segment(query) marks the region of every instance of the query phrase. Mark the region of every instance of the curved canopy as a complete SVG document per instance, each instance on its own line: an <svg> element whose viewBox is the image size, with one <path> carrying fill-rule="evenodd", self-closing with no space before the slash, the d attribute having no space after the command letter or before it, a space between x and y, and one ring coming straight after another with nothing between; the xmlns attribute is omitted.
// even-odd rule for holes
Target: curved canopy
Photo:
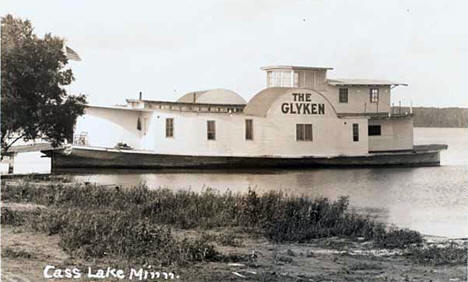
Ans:
<svg viewBox="0 0 468 282"><path fill-rule="evenodd" d="M261 116L265 117L268 111L275 100L282 95L293 88L276 87L267 88L262 90L258 93L249 101L244 109L244 113L248 115Z"/></svg>

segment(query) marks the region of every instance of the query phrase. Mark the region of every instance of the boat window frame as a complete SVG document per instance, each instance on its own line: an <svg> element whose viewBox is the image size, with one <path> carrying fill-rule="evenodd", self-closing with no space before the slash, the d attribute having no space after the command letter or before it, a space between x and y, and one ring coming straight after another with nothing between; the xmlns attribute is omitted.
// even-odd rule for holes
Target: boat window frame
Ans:
<svg viewBox="0 0 468 282"><path fill-rule="evenodd" d="M301 141L312 142L313 140L313 125L311 124L296 124L296 141Z"/></svg>
<svg viewBox="0 0 468 282"><path fill-rule="evenodd" d="M348 103L349 101L349 88L345 87L341 87L343 88L339 88L339 103Z"/></svg>
<svg viewBox="0 0 468 282"><path fill-rule="evenodd" d="M382 126L380 125L368 125L368 136L381 136L382 134ZM372 131L371 129L372 127ZM378 127L378 131L377 129Z"/></svg>
<svg viewBox="0 0 468 282"><path fill-rule="evenodd" d="M211 140L216 140L216 121L214 120L207 120L207 140L213 141Z"/></svg>
<svg viewBox="0 0 468 282"><path fill-rule="evenodd" d="M252 141L253 141L254 137L253 123L253 119L246 119L245 122L245 140Z"/></svg>
<svg viewBox="0 0 468 282"><path fill-rule="evenodd" d="M352 132L353 138L353 142L359 142L359 124L357 123L353 123L352 126Z"/></svg>
<svg viewBox="0 0 468 282"><path fill-rule="evenodd" d="M379 88L373 87L371 88L369 88L369 99L370 103L378 103L379 101Z"/></svg>
<svg viewBox="0 0 468 282"><path fill-rule="evenodd" d="M174 138L174 118L166 118L165 121L165 132L166 138Z"/></svg>

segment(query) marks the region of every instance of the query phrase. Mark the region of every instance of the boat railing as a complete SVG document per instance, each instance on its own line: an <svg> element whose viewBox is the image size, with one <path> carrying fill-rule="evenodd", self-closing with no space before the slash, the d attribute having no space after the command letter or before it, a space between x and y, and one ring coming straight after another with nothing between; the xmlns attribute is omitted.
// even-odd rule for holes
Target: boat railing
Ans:
<svg viewBox="0 0 468 282"><path fill-rule="evenodd" d="M88 146L89 146L88 137L88 133L86 132L82 132L79 134L74 134L73 143L73 145Z"/></svg>
<svg viewBox="0 0 468 282"><path fill-rule="evenodd" d="M357 113L339 113L338 116L341 117L368 117L371 119L389 119L408 118L413 116L413 114L411 113L406 112L398 113L400 112L394 113L393 111L391 112L377 112Z"/></svg>

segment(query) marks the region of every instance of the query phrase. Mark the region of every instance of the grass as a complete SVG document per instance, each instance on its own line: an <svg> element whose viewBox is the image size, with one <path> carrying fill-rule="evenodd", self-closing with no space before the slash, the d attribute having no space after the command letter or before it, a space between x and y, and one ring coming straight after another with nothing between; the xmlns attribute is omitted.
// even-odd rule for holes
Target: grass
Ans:
<svg viewBox="0 0 468 282"><path fill-rule="evenodd" d="M384 225L364 216L350 212L348 198L343 197L334 202L324 198L293 197L280 192L270 192L260 195L251 189L245 194L222 193L209 189L199 193L188 191L173 191L166 189L149 190L146 186L139 186L129 189L121 189L89 185L77 185L52 184L45 186L39 186L26 182L19 187L7 185L3 186L2 197L4 201L33 203L47 206L48 209L33 211L27 215L13 211L2 212L2 224L19 225L29 223L35 230L60 235L62 248L71 254L85 258L111 256L123 258L141 263L150 263L154 265L185 264L199 261L224 259L209 242L214 241L222 245L234 246L242 244L234 234L217 235L209 241L206 237L178 239L173 234L173 229L192 230L208 230L218 228L240 229L252 235L263 236L274 242L305 242L312 239L335 236L350 238L362 237L366 240L371 240L380 248L401 248L421 243L422 239L418 232L400 229L387 230Z"/></svg>
<svg viewBox="0 0 468 282"><path fill-rule="evenodd" d="M24 250L20 250L7 247L7 248L2 249L2 257L11 258L18 258L33 259L37 257L35 255Z"/></svg>
<svg viewBox="0 0 468 282"><path fill-rule="evenodd" d="M251 189L246 194L221 193L208 189L201 193L186 191L171 191L167 189L150 190L144 186L139 186L129 189L118 189L88 185L53 185L37 187L27 183L21 188L6 186L3 190L3 201L30 202L57 208L77 208L77 210L94 210L107 209L126 212L119 215L134 218L142 218L149 223L156 224L170 225L176 228L187 229L199 228L204 229L219 227L241 227L254 232L259 232L267 238L275 242L303 242L311 239L335 236L354 238L363 237L367 240L375 240L378 246L388 248L405 247L411 244L423 242L419 232L397 229L387 231L383 225L367 217L356 214L348 210L349 202L346 196L334 202L324 198L313 199L305 197L295 197L286 195L280 192L271 192L260 195Z"/></svg>
<svg viewBox="0 0 468 282"><path fill-rule="evenodd" d="M2 207L1 211L1 215L0 219L2 224L4 224L14 226L21 226L29 222L29 221L40 213L40 210L15 210L3 207Z"/></svg>
<svg viewBox="0 0 468 282"><path fill-rule="evenodd" d="M209 260L217 260L219 255L215 250L213 246L200 239L191 239L185 238L181 240L174 237L169 226L153 224L142 218L136 218L133 214L118 210L83 210L75 208L67 209L51 209L43 212L32 221L32 228L39 231L60 235L60 245L67 253L84 258L101 258L107 256L121 258L141 264L161 265L166 266L174 264L181 265L193 262Z"/></svg>
<svg viewBox="0 0 468 282"><path fill-rule="evenodd" d="M453 242L452 242L447 246L442 247L440 246L431 246L427 248L412 248L407 252L406 256L416 262L421 264L438 265L458 265L462 264L466 265L467 263L468 250L466 247L462 248Z"/></svg>

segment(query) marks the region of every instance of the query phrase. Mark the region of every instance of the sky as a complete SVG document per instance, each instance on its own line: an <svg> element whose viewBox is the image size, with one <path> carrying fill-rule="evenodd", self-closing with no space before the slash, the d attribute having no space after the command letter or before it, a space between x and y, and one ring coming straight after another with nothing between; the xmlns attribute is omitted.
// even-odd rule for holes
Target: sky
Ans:
<svg viewBox="0 0 468 282"><path fill-rule="evenodd" d="M392 91L392 100L396 105L401 100L403 105L447 107L452 106L468 107L468 92L464 86L468 73L468 0L439 1L425 0L358 0L274 0L126 1L98 1L94 0L70 1L46 0L40 1L0 0L0 15L10 14L31 21L39 37L48 32L66 39L66 44L79 54L83 61L69 63L77 80L68 88L73 93L87 94L90 104L105 105L124 104L126 98L137 98L141 90L144 99L173 101L187 92L217 88L231 89L248 100L266 86L265 74L259 67L270 65L326 66L335 68L328 73L328 78L357 78L382 79L408 83L409 87L399 86Z"/></svg>

